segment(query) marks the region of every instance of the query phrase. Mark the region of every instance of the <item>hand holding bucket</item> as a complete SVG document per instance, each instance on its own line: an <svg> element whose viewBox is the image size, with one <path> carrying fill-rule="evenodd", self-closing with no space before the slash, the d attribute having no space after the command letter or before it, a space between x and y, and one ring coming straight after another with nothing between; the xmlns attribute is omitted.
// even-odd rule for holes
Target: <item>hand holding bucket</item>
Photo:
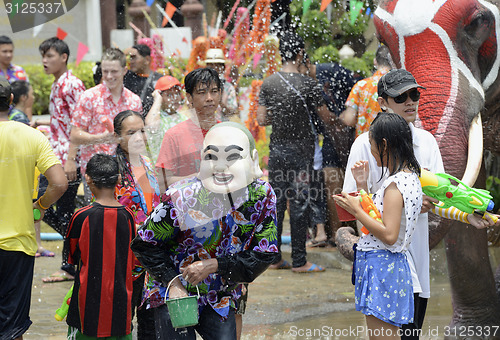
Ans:
<svg viewBox="0 0 500 340"><path fill-rule="evenodd" d="M335 200L335 204L337 212L338 217L341 222L353 221L357 219L353 216L353 215L343 208L337 203L337 200ZM354 196L358 196L360 192L350 192L349 195ZM333 195L334 199L336 197L343 197L342 194L336 194L338 195Z"/></svg>
<svg viewBox="0 0 500 340"><path fill-rule="evenodd" d="M170 281L167 287L165 295L165 302L167 306L171 321L174 328L183 328L191 326L198 324L198 305L197 301L200 296L198 287L195 286L197 290L198 294L197 296L189 296L178 298L171 299L167 300L168 292L173 281L183 274L179 274Z"/></svg>

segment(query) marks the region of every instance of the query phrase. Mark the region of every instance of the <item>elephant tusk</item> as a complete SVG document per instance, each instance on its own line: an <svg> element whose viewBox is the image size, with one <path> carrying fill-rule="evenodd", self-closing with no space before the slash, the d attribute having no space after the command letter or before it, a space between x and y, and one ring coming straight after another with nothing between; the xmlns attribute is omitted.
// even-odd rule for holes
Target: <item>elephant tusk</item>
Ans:
<svg viewBox="0 0 500 340"><path fill-rule="evenodd" d="M481 167L483 156L483 134L481 116L479 112L478 115L473 119L471 123L469 132L468 149L468 155L466 168L463 176L462 181L469 186L473 187L478 176Z"/></svg>

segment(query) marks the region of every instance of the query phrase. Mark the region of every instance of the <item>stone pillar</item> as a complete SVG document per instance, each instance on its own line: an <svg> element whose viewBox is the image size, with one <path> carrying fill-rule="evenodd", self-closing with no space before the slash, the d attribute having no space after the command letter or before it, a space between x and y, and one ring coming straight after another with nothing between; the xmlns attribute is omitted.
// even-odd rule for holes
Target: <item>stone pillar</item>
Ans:
<svg viewBox="0 0 500 340"><path fill-rule="evenodd" d="M192 39L194 40L199 36L203 35L202 20L202 13L204 12L204 8L202 4L197 0L186 0L184 4L180 7L180 11L181 11L184 17L184 25L187 27L191 27L192 31Z"/></svg>
<svg viewBox="0 0 500 340"><path fill-rule="evenodd" d="M100 8L101 21L102 37L102 44L105 48L109 48L111 44L110 41L110 36L111 30L116 29L116 0L99 0Z"/></svg>
<svg viewBox="0 0 500 340"><path fill-rule="evenodd" d="M128 9L128 14L132 19L132 23L143 32L146 37L149 37L150 33L150 26L144 15L143 10L149 15L150 13L150 9L147 5L144 0L133 0ZM134 31L134 41L138 41L137 40L138 33Z"/></svg>

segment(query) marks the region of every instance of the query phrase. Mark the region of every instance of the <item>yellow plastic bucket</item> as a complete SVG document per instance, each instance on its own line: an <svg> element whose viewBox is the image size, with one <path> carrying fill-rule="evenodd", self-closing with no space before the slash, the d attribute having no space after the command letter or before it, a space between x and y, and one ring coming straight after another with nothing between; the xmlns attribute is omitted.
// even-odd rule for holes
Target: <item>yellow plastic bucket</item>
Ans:
<svg viewBox="0 0 500 340"><path fill-rule="evenodd" d="M199 297L199 290L197 286L198 296L190 296L179 298L166 300L168 293L170 287L173 281L178 277L183 276L180 274L169 282L165 295L165 301L167 306L173 328L183 328L191 326L197 325L199 316L198 311L198 305L197 301Z"/></svg>

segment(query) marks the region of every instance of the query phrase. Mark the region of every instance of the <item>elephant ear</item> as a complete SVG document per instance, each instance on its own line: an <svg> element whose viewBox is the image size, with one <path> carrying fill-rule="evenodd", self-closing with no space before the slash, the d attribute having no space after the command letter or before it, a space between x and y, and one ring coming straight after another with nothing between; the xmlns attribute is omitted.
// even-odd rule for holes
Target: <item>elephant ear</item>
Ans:
<svg viewBox="0 0 500 340"><path fill-rule="evenodd" d="M492 71L497 73L496 76L498 76L498 70L493 70L496 61L500 56L497 55L498 39L496 29L496 21L499 20L497 11L496 16L492 11L486 9L483 11L479 11L475 13L468 24L465 29L468 35L471 37L472 41L476 41L481 44L478 49L478 63L480 70L480 79L482 83L486 81L487 83L482 85L487 89L491 85L494 80L488 79L488 76L497 78L490 74Z"/></svg>

